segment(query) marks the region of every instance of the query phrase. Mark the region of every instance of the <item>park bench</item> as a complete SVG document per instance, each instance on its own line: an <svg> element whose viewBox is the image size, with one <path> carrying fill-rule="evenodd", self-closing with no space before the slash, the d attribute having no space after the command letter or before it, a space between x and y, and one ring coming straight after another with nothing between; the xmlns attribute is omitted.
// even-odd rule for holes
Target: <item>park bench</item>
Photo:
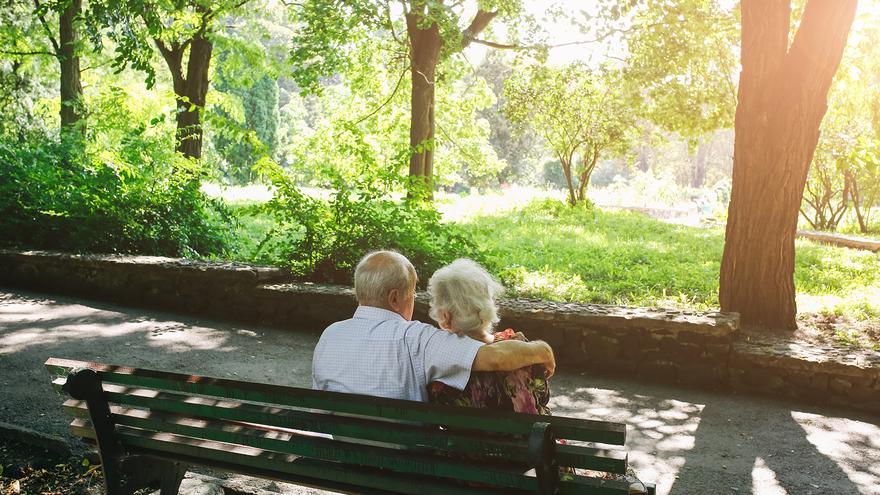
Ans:
<svg viewBox="0 0 880 495"><path fill-rule="evenodd" d="M163 495L176 494L188 466L197 465L343 493L428 495L437 494L626 494L629 484L619 480L602 478L602 473L626 473L627 455L619 446L624 445L626 428L624 424L560 417L501 412L354 395L52 358L44 364L54 377L53 386L73 397L63 403L64 412L72 416L71 433L97 445L109 495L128 492L145 487L160 488ZM577 475L561 472L559 466L582 468ZM567 444L558 444L555 439L567 439Z"/></svg>

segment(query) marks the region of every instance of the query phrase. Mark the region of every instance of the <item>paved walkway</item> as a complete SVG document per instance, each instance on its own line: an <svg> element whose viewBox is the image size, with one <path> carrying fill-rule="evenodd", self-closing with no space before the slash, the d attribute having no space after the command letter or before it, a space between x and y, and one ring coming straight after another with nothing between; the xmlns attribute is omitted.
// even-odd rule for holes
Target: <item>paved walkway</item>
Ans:
<svg viewBox="0 0 880 495"><path fill-rule="evenodd" d="M762 398L724 395L592 376L560 369L553 381L552 410L561 415L626 422L630 427L628 442L631 462L645 479L657 481L659 494L847 494L880 495L880 418L839 409L819 408ZM226 323L140 309L121 307L99 302L0 288L0 378L5 396L0 406L0 420L53 434L66 435L66 419L60 411L61 398L53 392L42 363L50 356L103 362L297 386L310 386L311 352L318 334ZM285 493L317 493L280 484L233 479L239 486Z"/></svg>

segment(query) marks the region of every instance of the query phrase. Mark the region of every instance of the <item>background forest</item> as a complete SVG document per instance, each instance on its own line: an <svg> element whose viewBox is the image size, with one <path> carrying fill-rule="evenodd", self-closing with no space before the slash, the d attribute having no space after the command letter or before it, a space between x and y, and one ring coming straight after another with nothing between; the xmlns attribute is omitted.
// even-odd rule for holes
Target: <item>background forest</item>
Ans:
<svg viewBox="0 0 880 495"><path fill-rule="evenodd" d="M426 280L432 270L458 257L474 257L488 266L514 295L570 301L705 308L718 307L719 274L731 188L740 61L741 19L739 3L727 0L538 1L230 0L8 0L0 8L0 243L8 247L181 256L282 264L306 279L348 283L353 264L368 250L389 247L406 253ZM861 2L836 76L803 196L799 226L880 238L880 11L873 2ZM876 254L797 241L795 280L801 320L846 321L836 340L875 347L880 317L880 260ZM805 2L794 2L794 19L803 13Z"/></svg>

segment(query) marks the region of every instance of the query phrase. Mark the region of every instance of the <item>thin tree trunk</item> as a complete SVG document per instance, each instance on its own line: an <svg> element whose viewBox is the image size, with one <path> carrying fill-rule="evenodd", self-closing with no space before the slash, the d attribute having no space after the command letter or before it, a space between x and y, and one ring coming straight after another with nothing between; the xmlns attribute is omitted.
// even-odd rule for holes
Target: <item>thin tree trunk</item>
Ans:
<svg viewBox="0 0 880 495"><path fill-rule="evenodd" d="M83 90L80 75L80 61L76 51L78 36L73 22L80 14L82 0L70 0L70 2L59 15L59 44L58 57L60 68L60 105L61 139L76 146L81 145L84 132Z"/></svg>
<svg viewBox="0 0 880 495"><path fill-rule="evenodd" d="M568 196L570 205L573 206L577 204L577 198L573 184L573 176L571 168L572 160L572 156L570 155L566 157L563 156L559 157L568 189Z"/></svg>
<svg viewBox="0 0 880 495"><path fill-rule="evenodd" d="M862 213L861 201L862 201L860 188L857 180L853 177L852 182L852 187L850 191L850 196L859 226L860 233L868 233L867 223ZM851 175L848 171L846 175Z"/></svg>
<svg viewBox="0 0 880 495"><path fill-rule="evenodd" d="M432 195L432 184L435 128L434 111L435 98L436 70L442 45L438 26L435 24L423 29L418 26L422 16L416 13L410 13L406 16L411 49L411 76L412 80L411 97L411 115L410 138L411 155L409 177L422 181L429 199Z"/></svg>
<svg viewBox="0 0 880 495"><path fill-rule="evenodd" d="M165 45L161 40L156 40L156 44L164 58L171 74L174 92L177 100L176 131L176 150L188 158L201 159L203 131L201 124L201 112L204 108L209 84L208 75L213 43L200 33L183 45L177 44ZM183 72L183 56L188 44L189 50L186 73Z"/></svg>
<svg viewBox="0 0 880 495"><path fill-rule="evenodd" d="M796 329L796 307L793 275L795 257L794 242L798 216L808 170L819 136L819 126L827 108L827 94L840 62L855 12L857 0L810 0L792 45L788 49L791 9L790 0L742 0L742 68L736 117L733 183L720 276L719 298L722 310L739 312L744 325L783 329Z"/></svg>
<svg viewBox="0 0 880 495"><path fill-rule="evenodd" d="M693 173L691 177L691 187L696 188L702 187L705 181L707 160L709 152L709 144L705 142L703 138L700 138L695 153L692 158L693 169Z"/></svg>
<svg viewBox="0 0 880 495"><path fill-rule="evenodd" d="M598 149L594 148L593 149L589 158L585 157L584 169L582 171L579 178L578 198L581 202L586 199L585 194L591 176L599 158L600 154ZM589 159L589 163L585 161Z"/></svg>

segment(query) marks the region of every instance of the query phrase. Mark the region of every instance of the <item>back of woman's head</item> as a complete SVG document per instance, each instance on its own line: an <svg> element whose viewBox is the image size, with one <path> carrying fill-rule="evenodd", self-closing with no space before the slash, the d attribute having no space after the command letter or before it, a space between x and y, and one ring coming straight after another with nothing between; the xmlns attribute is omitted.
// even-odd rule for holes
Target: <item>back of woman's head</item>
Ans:
<svg viewBox="0 0 880 495"><path fill-rule="evenodd" d="M459 259L436 271L428 282L428 292L431 298L429 315L443 327L456 333L461 333L482 341L499 319L495 300L503 291L503 287L479 264L469 259Z"/></svg>

